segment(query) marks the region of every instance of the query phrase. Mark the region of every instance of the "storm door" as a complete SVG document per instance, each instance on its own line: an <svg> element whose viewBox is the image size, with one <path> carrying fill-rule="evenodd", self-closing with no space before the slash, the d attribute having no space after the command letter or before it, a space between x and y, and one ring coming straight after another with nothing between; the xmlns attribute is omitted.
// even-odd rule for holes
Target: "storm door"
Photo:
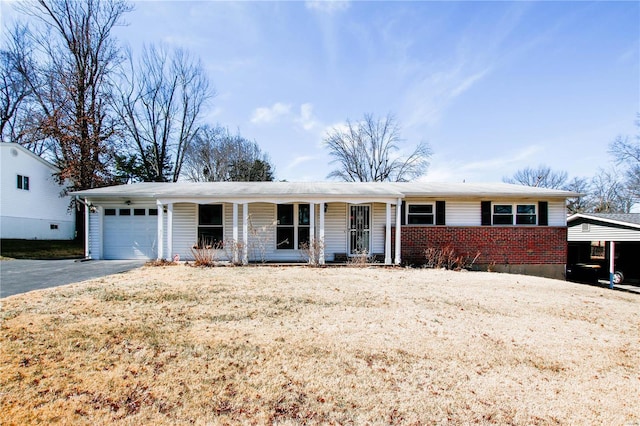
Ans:
<svg viewBox="0 0 640 426"><path fill-rule="evenodd" d="M349 211L350 215L349 220L349 251L350 255L361 255L370 253L370 249L371 235L370 237L371 224L370 205L351 205Z"/></svg>

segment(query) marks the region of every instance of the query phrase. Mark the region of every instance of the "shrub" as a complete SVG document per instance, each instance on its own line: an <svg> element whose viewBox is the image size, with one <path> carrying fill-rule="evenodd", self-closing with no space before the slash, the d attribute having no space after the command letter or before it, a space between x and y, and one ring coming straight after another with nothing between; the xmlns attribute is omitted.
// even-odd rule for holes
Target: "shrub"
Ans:
<svg viewBox="0 0 640 426"><path fill-rule="evenodd" d="M320 254L324 249L324 241L319 239L314 239L313 241L300 244L300 252L303 258L307 261L309 265L314 266L320 266Z"/></svg>
<svg viewBox="0 0 640 426"><path fill-rule="evenodd" d="M459 270L472 268L474 264L481 254L479 251L472 257L469 255L459 255L452 246L447 246L443 248L434 248L434 247L426 249L424 253L426 262L424 267L431 268L444 268L450 270Z"/></svg>
<svg viewBox="0 0 640 426"><path fill-rule="evenodd" d="M213 242L202 239L199 244L195 244L190 250L194 258L194 264L197 266L215 266L215 263L218 262L218 250L223 249L223 244L219 242Z"/></svg>

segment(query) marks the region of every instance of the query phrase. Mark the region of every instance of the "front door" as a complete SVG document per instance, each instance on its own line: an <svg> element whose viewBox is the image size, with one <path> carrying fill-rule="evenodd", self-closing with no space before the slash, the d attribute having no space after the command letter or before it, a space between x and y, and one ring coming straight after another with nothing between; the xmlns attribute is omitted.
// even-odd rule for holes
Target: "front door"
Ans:
<svg viewBox="0 0 640 426"><path fill-rule="evenodd" d="M370 243L371 239L370 234L371 225L370 210L370 205L350 205L349 232L349 251L350 255L361 255L370 253Z"/></svg>

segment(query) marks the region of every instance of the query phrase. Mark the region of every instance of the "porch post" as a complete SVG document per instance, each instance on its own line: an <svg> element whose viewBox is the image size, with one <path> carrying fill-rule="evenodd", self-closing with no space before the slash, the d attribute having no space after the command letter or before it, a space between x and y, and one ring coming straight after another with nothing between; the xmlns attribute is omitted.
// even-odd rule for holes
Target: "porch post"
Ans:
<svg viewBox="0 0 640 426"><path fill-rule="evenodd" d="M318 245L319 249L319 253L318 260L320 265L324 265L325 263L324 241L325 227L325 205L327 205L323 202L319 204L319 243Z"/></svg>
<svg viewBox="0 0 640 426"><path fill-rule="evenodd" d="M402 201L399 197L396 204L396 219L395 242L395 258L394 263L398 266L401 262L401 205Z"/></svg>
<svg viewBox="0 0 640 426"><path fill-rule="evenodd" d="M163 206L160 201L157 201L157 209L158 213L157 218L157 260L163 260L163 239L164 229L163 231L164 213Z"/></svg>
<svg viewBox="0 0 640 426"><path fill-rule="evenodd" d="M238 248L239 244L238 237L238 204L234 202L233 205L233 214L232 212L233 220L233 232L232 236L233 242L233 263L237 265L239 257Z"/></svg>
<svg viewBox="0 0 640 426"><path fill-rule="evenodd" d="M615 269L615 243L614 241L610 241L610 250L609 257L610 255L609 276L609 288L613 290L613 284Z"/></svg>
<svg viewBox="0 0 640 426"><path fill-rule="evenodd" d="M386 202L386 218L385 241L385 265L391 265L391 203Z"/></svg>
<svg viewBox="0 0 640 426"><path fill-rule="evenodd" d="M243 220L243 236L242 253L243 251L242 258L242 264L247 265L248 263L248 203L243 203L242 207L243 213L242 212Z"/></svg>
<svg viewBox="0 0 640 426"><path fill-rule="evenodd" d="M90 245L89 247L90 241L89 235L90 229L90 208L88 204L86 197L84 200L85 216L85 222L84 220L85 230L84 240L85 250L85 258L91 258Z"/></svg>
<svg viewBox="0 0 640 426"><path fill-rule="evenodd" d="M314 264L316 259L315 254L315 248L316 244L315 239L315 211L316 203L310 203L310 216L309 221L310 219L309 236L309 241L310 263Z"/></svg>
<svg viewBox="0 0 640 426"><path fill-rule="evenodd" d="M168 203L167 222L167 260L172 261L173 259L173 203Z"/></svg>

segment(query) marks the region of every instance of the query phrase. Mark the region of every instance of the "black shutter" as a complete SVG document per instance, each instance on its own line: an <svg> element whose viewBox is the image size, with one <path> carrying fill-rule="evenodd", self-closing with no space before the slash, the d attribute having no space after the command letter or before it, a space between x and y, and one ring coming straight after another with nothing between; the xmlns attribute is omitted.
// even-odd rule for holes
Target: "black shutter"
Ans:
<svg viewBox="0 0 640 426"><path fill-rule="evenodd" d="M438 225L444 225L446 224L445 215L445 201L436 201L436 211L435 224Z"/></svg>
<svg viewBox="0 0 640 426"><path fill-rule="evenodd" d="M403 201L401 203L401 225L406 225L406 203L407 202Z"/></svg>
<svg viewBox="0 0 640 426"><path fill-rule="evenodd" d="M491 201L481 201L481 225L484 226L490 226L492 221L491 220L492 215L491 214Z"/></svg>
<svg viewBox="0 0 640 426"><path fill-rule="evenodd" d="M544 201L539 201L538 204L538 225L541 226L548 226L548 202Z"/></svg>

